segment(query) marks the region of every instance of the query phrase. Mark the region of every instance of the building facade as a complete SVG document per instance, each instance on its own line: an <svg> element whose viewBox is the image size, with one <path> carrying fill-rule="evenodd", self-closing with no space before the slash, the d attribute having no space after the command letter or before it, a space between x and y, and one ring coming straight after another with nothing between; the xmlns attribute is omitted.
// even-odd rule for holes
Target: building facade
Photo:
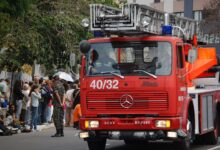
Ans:
<svg viewBox="0 0 220 150"><path fill-rule="evenodd" d="M136 3L148 5L156 9L158 9L166 12L175 13L180 16L184 16L184 0L128 0L128 3L131 3L136 2ZM199 21L203 19L202 12L203 8L208 4L210 0L193 0L193 15L194 19L198 20Z"/></svg>
<svg viewBox="0 0 220 150"><path fill-rule="evenodd" d="M134 3L135 2L139 4L149 5L149 6L155 2L155 0L128 0L128 3Z"/></svg>

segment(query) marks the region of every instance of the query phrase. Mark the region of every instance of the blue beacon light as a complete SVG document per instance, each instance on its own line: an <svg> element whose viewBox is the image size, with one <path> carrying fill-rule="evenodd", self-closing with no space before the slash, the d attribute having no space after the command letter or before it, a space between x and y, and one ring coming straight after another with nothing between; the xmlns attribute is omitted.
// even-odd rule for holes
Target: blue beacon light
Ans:
<svg viewBox="0 0 220 150"><path fill-rule="evenodd" d="M166 25L162 26L162 35L170 35L171 37L172 33L172 26L170 25Z"/></svg>

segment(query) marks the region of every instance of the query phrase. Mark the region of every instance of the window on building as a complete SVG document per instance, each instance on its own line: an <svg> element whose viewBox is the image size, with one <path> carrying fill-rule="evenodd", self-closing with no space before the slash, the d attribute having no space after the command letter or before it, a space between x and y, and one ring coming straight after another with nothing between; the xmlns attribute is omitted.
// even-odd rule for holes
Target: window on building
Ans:
<svg viewBox="0 0 220 150"><path fill-rule="evenodd" d="M201 21L203 19L202 12L203 11L193 11L194 19L198 21Z"/></svg>
<svg viewBox="0 0 220 150"><path fill-rule="evenodd" d="M184 17L184 13L182 12L175 12L176 15L182 17Z"/></svg>
<svg viewBox="0 0 220 150"><path fill-rule="evenodd" d="M154 0L154 3L160 3L160 0Z"/></svg>

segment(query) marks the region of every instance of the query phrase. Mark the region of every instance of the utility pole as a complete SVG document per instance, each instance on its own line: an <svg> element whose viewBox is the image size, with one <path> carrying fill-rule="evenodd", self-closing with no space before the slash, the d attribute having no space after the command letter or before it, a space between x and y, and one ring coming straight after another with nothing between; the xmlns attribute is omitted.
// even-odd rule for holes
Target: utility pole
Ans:
<svg viewBox="0 0 220 150"><path fill-rule="evenodd" d="M193 13L193 0L184 0L184 17L190 18L193 19L194 18Z"/></svg>
<svg viewBox="0 0 220 150"><path fill-rule="evenodd" d="M173 11L174 0L168 0L164 1L164 11L169 13L173 13L174 9Z"/></svg>

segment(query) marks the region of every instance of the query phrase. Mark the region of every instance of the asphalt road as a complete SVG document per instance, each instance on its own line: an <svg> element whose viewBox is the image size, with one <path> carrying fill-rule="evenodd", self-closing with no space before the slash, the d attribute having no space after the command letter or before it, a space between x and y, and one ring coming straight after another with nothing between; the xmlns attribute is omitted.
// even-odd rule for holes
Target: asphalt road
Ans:
<svg viewBox="0 0 220 150"><path fill-rule="evenodd" d="M64 137L56 138L51 138L50 136L54 133L55 129L53 128L49 128L51 129L46 129L39 132L25 133L18 134L10 136L0 136L0 150L88 150L86 142L85 142L78 137L77 131L72 128L65 128L64 133L65 131L65 135ZM164 142L151 142L145 145L125 145L123 141L112 140L108 140L106 146L106 150L160 150L176 150L179 148L174 147L173 144ZM219 139L219 144L214 146L206 145L193 145L192 150L220 150L220 141Z"/></svg>

